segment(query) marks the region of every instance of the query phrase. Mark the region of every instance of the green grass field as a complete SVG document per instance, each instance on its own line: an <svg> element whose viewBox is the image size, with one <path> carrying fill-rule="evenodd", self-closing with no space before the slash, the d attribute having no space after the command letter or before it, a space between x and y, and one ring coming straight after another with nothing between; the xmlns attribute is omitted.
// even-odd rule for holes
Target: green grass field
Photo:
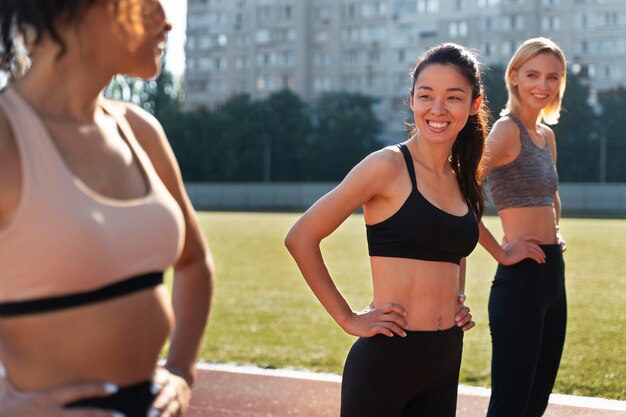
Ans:
<svg viewBox="0 0 626 417"><path fill-rule="evenodd" d="M279 213L213 213L200 213L200 218L215 257L217 273L213 308L201 356L205 361L256 365L273 368L286 367L341 374L345 356L354 339L339 328L315 299L283 245L283 237L299 215ZM626 400L626 220L565 219L561 221L561 230L568 244L568 250L565 254L567 287L569 304L569 321L565 350L555 389L559 393ZM488 326L487 303L490 285L496 264L482 248L478 247L468 260L467 304L472 310L477 326L466 334L461 380L464 384L489 386L491 345ZM361 309L371 301L371 282L362 215L353 215L330 237L323 242L325 258L340 289L354 309ZM486 224L499 235L499 220L494 217L486 217Z"/></svg>

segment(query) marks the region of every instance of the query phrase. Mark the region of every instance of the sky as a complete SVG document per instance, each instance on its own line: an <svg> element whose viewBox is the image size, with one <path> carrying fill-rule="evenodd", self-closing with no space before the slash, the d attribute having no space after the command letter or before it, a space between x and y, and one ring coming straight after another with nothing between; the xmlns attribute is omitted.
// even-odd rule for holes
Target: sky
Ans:
<svg viewBox="0 0 626 417"><path fill-rule="evenodd" d="M163 6L169 19L173 25L173 29L168 36L168 46L167 67L174 75L179 76L183 75L185 66L184 57L184 48L186 21L187 0L160 0Z"/></svg>

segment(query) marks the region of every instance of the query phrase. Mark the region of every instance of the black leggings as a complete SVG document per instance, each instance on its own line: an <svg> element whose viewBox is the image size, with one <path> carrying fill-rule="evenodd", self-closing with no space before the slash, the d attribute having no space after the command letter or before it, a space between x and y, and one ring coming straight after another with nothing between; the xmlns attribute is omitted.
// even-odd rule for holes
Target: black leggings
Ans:
<svg viewBox="0 0 626 417"><path fill-rule="evenodd" d="M543 415L557 375L564 343L567 317L566 295L564 275L564 262L559 245L540 245L546 254L546 263L539 264L528 258L514 265L508 266L499 265L492 285L488 308L492 341L492 391L487 417L538 417Z"/></svg>
<svg viewBox="0 0 626 417"><path fill-rule="evenodd" d="M407 337L377 335L371 338L359 338L352 347L346 360L343 375L341 394L341 417L433 417L455 417L458 381L462 353L463 331L456 326L442 331L407 331Z"/></svg>
<svg viewBox="0 0 626 417"><path fill-rule="evenodd" d="M152 381L145 381L140 383L121 388L114 394L110 396L99 398L94 398L77 401L66 405L65 408L75 408L80 407L101 409L122 412L127 417L146 417L156 396L151 391L152 385Z"/></svg>

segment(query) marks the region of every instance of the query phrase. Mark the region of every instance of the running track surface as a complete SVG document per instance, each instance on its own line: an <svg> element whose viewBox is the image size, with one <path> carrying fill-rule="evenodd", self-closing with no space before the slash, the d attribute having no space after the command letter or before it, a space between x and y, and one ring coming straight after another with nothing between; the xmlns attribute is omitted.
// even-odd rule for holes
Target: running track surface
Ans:
<svg viewBox="0 0 626 417"><path fill-rule="evenodd" d="M311 374L278 370L268 371L252 368L243 368L215 365L200 365L190 407L184 417L339 417L340 382L338 376L322 374ZM626 401L620 401L553 395L544 417L626 417ZM457 417L485 417L488 401L488 390L479 388L461 387L457 407Z"/></svg>

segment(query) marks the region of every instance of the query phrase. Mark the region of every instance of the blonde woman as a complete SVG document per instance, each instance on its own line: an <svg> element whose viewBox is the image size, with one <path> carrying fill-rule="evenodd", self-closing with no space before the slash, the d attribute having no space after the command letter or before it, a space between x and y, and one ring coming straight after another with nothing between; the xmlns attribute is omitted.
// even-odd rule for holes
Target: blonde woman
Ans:
<svg viewBox="0 0 626 417"><path fill-rule="evenodd" d="M504 232L503 244L499 244L481 221L479 241L499 263L489 298L489 316L492 339L492 392L488 413L488 417L528 417L541 416L546 408L556 377L564 344L567 312L562 250L566 248L559 234L560 204L556 163L555 134L547 125L557 124L566 83L566 64L564 54L554 42L545 38L528 39L521 45L510 60L505 77L508 93L508 103L490 133L487 141L485 170L492 195Z"/></svg>

